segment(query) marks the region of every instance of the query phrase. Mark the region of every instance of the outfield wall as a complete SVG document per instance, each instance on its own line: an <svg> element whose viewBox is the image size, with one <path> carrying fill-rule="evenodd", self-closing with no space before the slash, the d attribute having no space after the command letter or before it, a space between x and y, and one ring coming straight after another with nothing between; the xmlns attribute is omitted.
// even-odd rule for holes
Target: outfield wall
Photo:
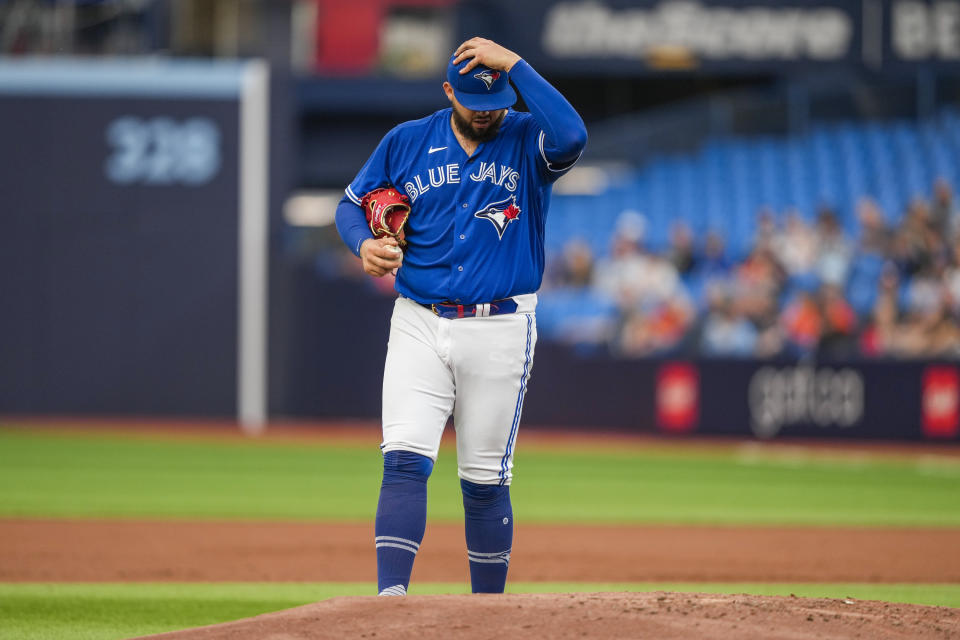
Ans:
<svg viewBox="0 0 960 640"><path fill-rule="evenodd" d="M537 345L530 386L525 401L523 424L528 426L615 430L676 435L711 435L767 438L794 437L908 440L959 441L960 367L955 363L863 360L853 361L807 361L622 359L604 355L584 355L566 346L542 340ZM380 387L393 298L374 291L369 280L321 280L305 267L293 274L294 308L283 331L291 347L285 365L286 384L275 398L276 413L306 417L379 419Z"/></svg>
<svg viewBox="0 0 960 640"><path fill-rule="evenodd" d="M0 413L173 414L239 417L246 425L259 425L266 417L267 290L268 72L265 63L146 60L24 59L0 62L0 290L4 301L0 321Z"/></svg>
<svg viewBox="0 0 960 640"><path fill-rule="evenodd" d="M955 363L875 361L827 361L815 362L736 360L617 360L594 356L583 358L560 346L540 343L525 411L526 423L573 426L584 425L680 435L746 436L767 439L785 437L958 441L958 391L960 387L960 371Z"/></svg>

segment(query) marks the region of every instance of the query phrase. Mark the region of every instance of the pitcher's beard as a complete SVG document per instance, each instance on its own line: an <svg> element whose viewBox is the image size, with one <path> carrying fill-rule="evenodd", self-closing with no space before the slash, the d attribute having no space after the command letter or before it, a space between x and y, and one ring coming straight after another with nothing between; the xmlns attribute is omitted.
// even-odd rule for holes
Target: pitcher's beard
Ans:
<svg viewBox="0 0 960 640"><path fill-rule="evenodd" d="M469 140L482 143L492 140L497 134L506 111L502 111L498 117L490 123L486 130L481 133L474 129L470 122L461 116L455 107L452 111L454 124L460 133Z"/></svg>

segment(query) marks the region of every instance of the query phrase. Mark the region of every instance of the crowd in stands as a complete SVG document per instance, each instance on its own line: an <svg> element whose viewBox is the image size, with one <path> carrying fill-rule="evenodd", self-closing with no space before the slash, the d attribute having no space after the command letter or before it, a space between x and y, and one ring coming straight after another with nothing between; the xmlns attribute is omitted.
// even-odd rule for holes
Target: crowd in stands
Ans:
<svg viewBox="0 0 960 640"><path fill-rule="evenodd" d="M754 240L745 257L731 258L721 232L705 232L674 222L667 251L653 252L644 243L646 221L640 213L625 211L618 219L608 255L595 256L586 242L572 237L561 252L550 256L537 315L541 336L567 342L583 349L606 350L625 356L674 355L724 357L960 358L960 213L956 209L951 184L938 179L929 198L914 198L905 212L885 212L868 196L857 204L857 225L843 225L834 211L824 205L811 221L793 211L759 211Z"/></svg>

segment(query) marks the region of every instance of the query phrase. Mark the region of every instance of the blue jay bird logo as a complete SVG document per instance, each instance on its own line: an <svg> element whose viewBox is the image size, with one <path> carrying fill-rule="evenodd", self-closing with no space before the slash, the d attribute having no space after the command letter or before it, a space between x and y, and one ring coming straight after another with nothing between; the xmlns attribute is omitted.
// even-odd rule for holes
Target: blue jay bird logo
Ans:
<svg viewBox="0 0 960 640"><path fill-rule="evenodd" d="M474 214L475 218L485 219L491 222L496 229L499 237L501 240L508 225L520 215L521 209L516 203L516 195L512 195L503 200L489 204Z"/></svg>
<svg viewBox="0 0 960 640"><path fill-rule="evenodd" d="M500 76L499 72L487 70L484 70L472 76L484 82L488 91L491 89L493 84L497 81Z"/></svg>

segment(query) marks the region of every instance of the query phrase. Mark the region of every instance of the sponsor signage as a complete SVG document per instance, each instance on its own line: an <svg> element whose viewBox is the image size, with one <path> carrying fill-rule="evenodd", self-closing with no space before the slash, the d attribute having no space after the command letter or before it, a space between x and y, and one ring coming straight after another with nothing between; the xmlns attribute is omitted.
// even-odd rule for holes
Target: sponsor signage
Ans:
<svg viewBox="0 0 960 640"><path fill-rule="evenodd" d="M557 2L546 10L541 38L543 51L557 60L590 58L644 60L651 64L671 59L695 65L702 61L748 60L825 61L843 60L850 55L854 33L855 17L843 7L826 4L763 6L757 4L737 6L704 3L696 1L669 1L623 7L618 7L592 0Z"/></svg>
<svg viewBox="0 0 960 640"><path fill-rule="evenodd" d="M938 0L931 2L920 0L899 0L892 3L889 13L891 26L889 39L890 55L895 61L912 62L934 62L955 63L960 61L960 0Z"/></svg>
<svg viewBox="0 0 960 640"><path fill-rule="evenodd" d="M930 366L923 373L921 405L923 432L927 438L956 438L958 434L958 425L960 425L960 403L958 399L960 392L960 376L956 367L946 366Z"/></svg>
<svg viewBox="0 0 960 640"><path fill-rule="evenodd" d="M751 430L760 438L775 437L785 427L793 425L815 425L826 428L847 429L862 422L864 415L864 380L862 374L853 368L814 367L805 366L761 367L749 379L747 391Z"/></svg>
<svg viewBox="0 0 960 640"><path fill-rule="evenodd" d="M538 346L537 366L524 407L524 423L552 426L597 427L675 434L747 437L770 439L799 437L861 439L960 441L960 369L956 365L910 361L866 361L799 362L747 360L700 360L681 362L644 359L624 360L601 356L581 356L546 342Z"/></svg>
<svg viewBox="0 0 960 640"><path fill-rule="evenodd" d="M690 431L696 427L699 414L699 379L696 367L687 363L670 363L664 365L659 369L657 378L656 399L657 423L661 430L681 433Z"/></svg>
<svg viewBox="0 0 960 640"><path fill-rule="evenodd" d="M809 363L748 361L734 362L700 361L698 366L701 383L701 417L696 432L703 434L748 435L764 439L787 437L912 440L930 438L930 433L923 425L921 384L926 363L861 361ZM941 392L949 383L949 379L937 378L933 385Z"/></svg>
<svg viewBox="0 0 960 640"><path fill-rule="evenodd" d="M554 75L589 73L629 74L672 71L745 72L767 71L775 73L831 65L863 66L872 70L916 69L918 64L952 64L960 60L960 0L535 0L519 3L503 0L474 0L459 4L459 28L464 38L481 33L523 52L533 65Z"/></svg>

